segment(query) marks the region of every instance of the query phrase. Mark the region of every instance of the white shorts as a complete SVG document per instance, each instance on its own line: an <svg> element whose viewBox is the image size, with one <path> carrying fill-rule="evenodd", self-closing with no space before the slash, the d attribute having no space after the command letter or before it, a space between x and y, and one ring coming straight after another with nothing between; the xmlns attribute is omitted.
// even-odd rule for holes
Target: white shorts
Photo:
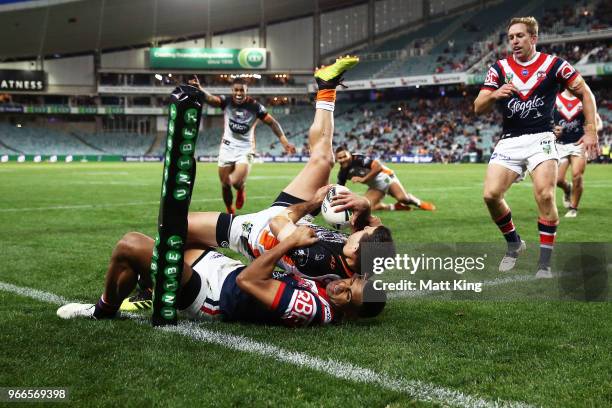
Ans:
<svg viewBox="0 0 612 408"><path fill-rule="evenodd" d="M185 309L181 311L182 315L189 319L202 320L212 320L219 319L221 316L219 305L221 290L227 276L238 268L245 266L240 262L235 260L215 251L209 251L201 258L196 261L192 267L193 273L197 273L201 279L201 285L200 290L193 303Z"/></svg>
<svg viewBox="0 0 612 408"><path fill-rule="evenodd" d="M219 150L218 163L218 167L226 167L241 163L249 165L252 163L254 155L251 144L239 143L223 138Z"/></svg>
<svg viewBox="0 0 612 408"><path fill-rule="evenodd" d="M526 169L531 172L541 163L547 160L559 160L555 140L555 135L551 132L544 132L535 134L527 134L511 138L503 139L498 142L488 164L497 164L505 167L517 173L520 177L524 177Z"/></svg>
<svg viewBox="0 0 612 408"><path fill-rule="evenodd" d="M584 151L583 145L576 145L572 143L564 144L557 143L556 145L559 157L561 159L569 158L569 156L574 156L586 158L586 155Z"/></svg>
<svg viewBox="0 0 612 408"><path fill-rule="evenodd" d="M387 195L389 188L393 183L398 181L394 173L385 173L381 171L375 178L366 183L369 188L381 191Z"/></svg>
<svg viewBox="0 0 612 408"><path fill-rule="evenodd" d="M251 261L267 250L275 246L277 242L275 236L270 232L269 222L272 218L280 213L288 207L282 206L274 206L256 213L235 216L230 227L229 238L229 248L245 256Z"/></svg>

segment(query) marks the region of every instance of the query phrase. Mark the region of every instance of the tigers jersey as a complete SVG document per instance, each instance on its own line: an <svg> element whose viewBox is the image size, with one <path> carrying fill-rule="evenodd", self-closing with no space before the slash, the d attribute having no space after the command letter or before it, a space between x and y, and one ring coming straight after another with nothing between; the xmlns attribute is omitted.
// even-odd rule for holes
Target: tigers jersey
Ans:
<svg viewBox="0 0 612 408"><path fill-rule="evenodd" d="M221 102L220 106L224 113L224 128L223 139L235 145L241 145L250 146L254 137L254 126L257 119L263 120L268 113L264 106L251 97L247 96L244 102L240 104L234 104L232 97L220 96Z"/></svg>
<svg viewBox="0 0 612 408"><path fill-rule="evenodd" d="M225 279L219 303L220 309L224 316L225 320L277 324L293 327L298 327L329 324L335 322L336 316L331 306L324 286L312 280L290 275L279 275L274 278L281 283L275 295L273 303L268 309L255 299L241 290L236 283L236 278L242 269L233 272Z"/></svg>
<svg viewBox="0 0 612 408"><path fill-rule="evenodd" d="M585 117L583 113L582 102L577 98L573 97L567 98L562 94L557 94L556 103L554 113L554 121L555 125L563 126L561 136L557 138L557 143L564 144L576 143L584 134Z"/></svg>
<svg viewBox="0 0 612 408"><path fill-rule="evenodd" d="M337 183L341 185L345 185L347 180L349 180L353 177L363 177L371 171L373 163L377 160L361 154L352 154L351 162L346 168L341 168L338 174L338 179ZM382 164L382 173L390 175L394 172Z"/></svg>
<svg viewBox="0 0 612 408"><path fill-rule="evenodd" d="M318 239L313 245L306 247L293 249L278 261L278 266L285 271L296 275L314 279L325 284L332 280L351 277L354 273L349 267L343 253L343 249L347 239L347 235L310 223L300 222L299 225L305 225L313 230ZM258 244L253 246L247 244L250 254L254 258L259 257L262 253L273 248L279 242L271 232L268 225L259 233Z"/></svg>
<svg viewBox="0 0 612 408"><path fill-rule="evenodd" d="M489 68L482 89L494 91L498 89L505 83L512 83L519 91L508 98L500 99L497 104L503 115L503 137L511 137L552 131L553 110L557 93L561 87L565 87L577 77L578 73L568 62L560 58L540 52L536 52L533 58L525 63L515 60L513 56L498 61Z"/></svg>

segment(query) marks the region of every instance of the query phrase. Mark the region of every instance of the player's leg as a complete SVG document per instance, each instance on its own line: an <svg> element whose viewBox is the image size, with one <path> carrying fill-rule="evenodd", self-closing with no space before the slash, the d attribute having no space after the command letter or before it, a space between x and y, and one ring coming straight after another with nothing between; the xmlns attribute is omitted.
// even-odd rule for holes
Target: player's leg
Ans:
<svg viewBox="0 0 612 408"><path fill-rule="evenodd" d="M218 166L218 173L221 184L223 200L226 208L227 213L232 214L234 213L232 188L231 175L234 169L234 164Z"/></svg>
<svg viewBox="0 0 612 408"><path fill-rule="evenodd" d="M430 202L424 201L409 193L407 193L400 181L398 179L389 185L388 193L398 201L404 208L401 206L394 206L395 209L405 209L406 206L414 205L424 210L433 211L436 209L435 205Z"/></svg>
<svg viewBox="0 0 612 408"><path fill-rule="evenodd" d="M584 155L578 156L573 156L573 155L569 157L570 159L572 170L572 182L573 188L571 197L571 201L568 213L564 216L572 218L576 217L580 200L584 189L583 182L584 173L586 168L587 163Z"/></svg>
<svg viewBox="0 0 612 408"><path fill-rule="evenodd" d="M499 266L499 271L506 272L514 268L516 259L525 246L514 226L510 208L504 199L505 193L519 176L517 172L498 164L490 163L487 169L484 185L483 197L487 207L491 216L503 235L508 245L508 249Z"/></svg>
<svg viewBox="0 0 612 408"><path fill-rule="evenodd" d="M553 247L555 239L557 226L559 221L557 209L555 201L555 191L556 179L558 172L558 165L557 160L545 160L538 165L531 172L535 199L538 207L538 227L540 238L540 255L538 265L538 271L536 276L542 278L549 278L553 276L550 270L550 265Z"/></svg>
<svg viewBox="0 0 612 408"><path fill-rule="evenodd" d="M139 276L147 276L150 281L150 267L154 244L154 240L148 236L135 232L131 232L124 235L114 248L111 257L105 279L105 285L103 294L95 305L73 303L60 307L57 312L58 316L63 318L86 317L92 317L97 319L112 318L116 316L122 302L134 289ZM191 268L185 263L181 283L182 284L191 278Z"/></svg>
<svg viewBox="0 0 612 408"><path fill-rule="evenodd" d="M317 96L315 116L308 134L310 153L310 158L305 166L283 191L285 193L306 201L311 199L319 188L329 183L329 176L334 165L334 156L332 148L332 142L334 127L334 120L333 113L335 105L336 93L335 89L339 85L343 73L358 63L358 59L353 57L339 58L334 64L316 71L315 76L319 89Z"/></svg>
<svg viewBox="0 0 612 408"><path fill-rule="evenodd" d="M557 178L557 187L561 188L564 192L564 196L563 203L565 208L569 208L570 204L571 204L570 200L572 189L572 183L566 181L566 173L568 168L570 164L570 159L569 161L570 156L560 159L559 170Z"/></svg>
<svg viewBox="0 0 612 408"><path fill-rule="evenodd" d="M369 200L371 207L372 211L383 210L390 210L389 206L390 207L394 206L391 204L386 204L381 202L385 195L385 193L377 189L369 188L364 195L365 198Z"/></svg>
<svg viewBox="0 0 612 408"><path fill-rule="evenodd" d="M246 180L250 171L251 165L248 163L237 162L234 169L230 176L230 181L233 188L236 189L236 209L242 209L246 198L246 193L245 188Z"/></svg>

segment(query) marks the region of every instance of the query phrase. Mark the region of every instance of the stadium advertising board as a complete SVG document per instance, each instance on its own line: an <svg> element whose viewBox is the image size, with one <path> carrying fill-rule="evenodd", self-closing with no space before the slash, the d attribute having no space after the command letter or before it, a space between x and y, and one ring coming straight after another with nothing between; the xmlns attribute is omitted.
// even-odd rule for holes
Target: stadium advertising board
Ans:
<svg viewBox="0 0 612 408"><path fill-rule="evenodd" d="M150 67L156 69L263 69L267 68L267 50L264 48L245 48L241 49L229 48L151 48L149 55Z"/></svg>
<svg viewBox="0 0 612 408"><path fill-rule="evenodd" d="M47 84L45 71L2 69L0 72L0 91L45 91Z"/></svg>

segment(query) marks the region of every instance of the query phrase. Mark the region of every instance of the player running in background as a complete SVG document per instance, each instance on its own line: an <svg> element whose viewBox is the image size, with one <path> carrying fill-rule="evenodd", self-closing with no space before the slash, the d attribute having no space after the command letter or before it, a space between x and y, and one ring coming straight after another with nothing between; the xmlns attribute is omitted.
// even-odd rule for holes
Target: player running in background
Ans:
<svg viewBox="0 0 612 408"><path fill-rule="evenodd" d="M554 113L554 121L555 125L554 132L557 137L556 143L560 161L557 184L564 192L563 204L569 210L564 216L568 218L575 218L578 213L578 207L583 190L583 178L587 162L583 146L575 144L584 136L585 117L583 111L582 102L565 89L563 92L557 95ZM572 169L572 182L566 182L566 173L570 164ZM596 114L597 132L603 128L601 118Z"/></svg>
<svg viewBox="0 0 612 408"><path fill-rule="evenodd" d="M430 202L421 200L413 195L406 192L400 181L392 170L382 164L379 160L368 157L361 154L352 154L345 146L341 146L336 149L336 160L340 165L341 168L338 174L338 184L345 185L347 180L351 180L352 182L365 184L369 187L364 196L370 201L372 210L412 210L411 205L424 210L433 211L437 208ZM398 201L394 204L385 204L381 202L387 193Z"/></svg>
<svg viewBox="0 0 612 408"><path fill-rule="evenodd" d="M206 91L200 84L198 78L194 77L189 83L198 87L205 95L205 102L212 106L222 108L224 115L224 128L218 157L219 176L222 187L222 195L228 214L234 214L236 209L242 209L246 196L245 185L254 153L253 149L255 141L254 130L258 119L270 127L278 138L287 153L292 154L296 152L295 146L288 141L278 121L269 114L264 106L253 98L247 95L248 89L246 82L238 77L233 81L231 98L213 95ZM232 186L236 191L236 201L234 209Z"/></svg>
<svg viewBox="0 0 612 408"><path fill-rule="evenodd" d="M484 200L492 217L508 243L508 249L499 266L499 271L509 271L514 268L518 254L526 248L514 226L510 209L503 196L511 185L522 177L526 170L530 171L539 215L537 224L540 235L540 253L536 278L553 278L550 266L553 247L559 218L555 202L555 188L558 169L557 163L558 159L552 125L553 111L556 95L561 87L565 88L582 102L585 119L585 134L578 142L589 156L594 156L598 149L596 130L596 107L593 94L583 79L569 63L558 57L537 52L538 24L534 17L520 17L511 19L507 27L508 42L512 52L510 56L494 63L489 69L484 83L474 103L474 110L477 115L488 113L496 103L503 116L503 133L491 157L484 182Z"/></svg>

